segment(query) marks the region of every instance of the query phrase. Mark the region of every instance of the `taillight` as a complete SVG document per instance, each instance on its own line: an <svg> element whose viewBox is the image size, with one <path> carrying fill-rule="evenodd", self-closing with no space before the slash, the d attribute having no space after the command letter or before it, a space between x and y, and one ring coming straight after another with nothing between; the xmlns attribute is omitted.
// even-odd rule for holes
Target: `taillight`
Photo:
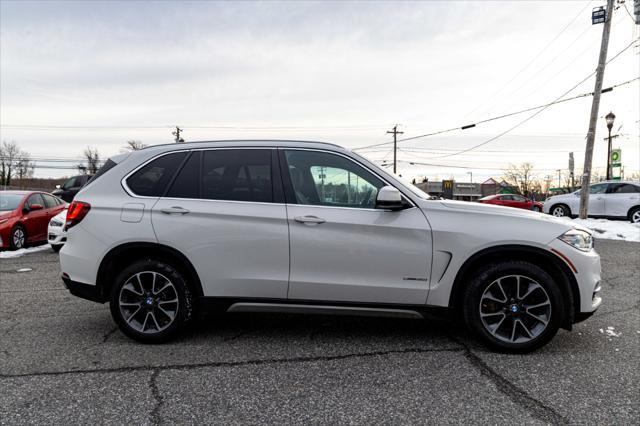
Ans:
<svg viewBox="0 0 640 426"><path fill-rule="evenodd" d="M91 207L91 205L87 203L78 201L73 201L69 206L66 219L65 230L67 230L73 226L81 222L86 215L89 211Z"/></svg>

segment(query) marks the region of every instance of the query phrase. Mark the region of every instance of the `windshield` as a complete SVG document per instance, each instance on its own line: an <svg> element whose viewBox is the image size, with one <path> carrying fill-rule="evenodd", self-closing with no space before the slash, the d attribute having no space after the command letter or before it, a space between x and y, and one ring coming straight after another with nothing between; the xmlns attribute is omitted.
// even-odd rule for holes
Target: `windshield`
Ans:
<svg viewBox="0 0 640 426"><path fill-rule="evenodd" d="M8 194L0 193L0 211L11 211L17 209L20 204L24 196L20 194Z"/></svg>

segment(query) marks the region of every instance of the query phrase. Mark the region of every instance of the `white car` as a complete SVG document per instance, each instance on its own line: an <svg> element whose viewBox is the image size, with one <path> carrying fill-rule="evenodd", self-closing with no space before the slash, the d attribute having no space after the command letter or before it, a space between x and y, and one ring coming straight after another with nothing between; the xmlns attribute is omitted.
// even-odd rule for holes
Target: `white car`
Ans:
<svg viewBox="0 0 640 426"><path fill-rule="evenodd" d="M67 209L65 209L55 216L49 221L47 237L49 243L54 251L59 252L66 241L66 231L64 230L64 226L66 221Z"/></svg>
<svg viewBox="0 0 640 426"><path fill-rule="evenodd" d="M500 351L527 352L548 343L560 327L567 328L593 314L600 305L600 261L589 230L541 213L490 205L430 199L428 195L353 152L332 144L288 141L225 141L188 143L156 146L111 158L70 205L66 220L68 239L60 254L62 278L71 294L101 303L109 302L113 318L125 334L142 342L165 342L186 326L198 310L217 309L226 312L266 311L367 314L422 318L426 311L449 311L463 319L479 340Z"/></svg>
<svg viewBox="0 0 640 426"><path fill-rule="evenodd" d="M626 219L634 223L640 223L640 183L634 182L607 181L590 185L588 212L589 217L600 217L618 219ZM558 217L565 216L577 216L579 212L580 198L580 190L572 193L554 196L545 200L543 207L544 212Z"/></svg>

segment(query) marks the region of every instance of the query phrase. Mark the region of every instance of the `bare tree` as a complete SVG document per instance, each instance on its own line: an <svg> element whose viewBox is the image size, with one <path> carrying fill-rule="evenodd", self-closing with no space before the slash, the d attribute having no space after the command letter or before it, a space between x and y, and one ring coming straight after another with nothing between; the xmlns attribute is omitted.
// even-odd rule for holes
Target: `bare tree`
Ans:
<svg viewBox="0 0 640 426"><path fill-rule="evenodd" d="M526 162L519 165L510 164L508 168L504 172L504 179L518 188L523 195L528 196L531 190L531 185L536 177L534 173L534 164Z"/></svg>
<svg viewBox="0 0 640 426"><path fill-rule="evenodd" d="M147 145L138 140L127 140L126 144L122 150L120 150L124 152L135 151L140 150L146 147Z"/></svg>
<svg viewBox="0 0 640 426"><path fill-rule="evenodd" d="M100 161L100 156L98 150L89 146L85 149L83 154L86 160L86 171L90 174L94 174L98 172Z"/></svg>
<svg viewBox="0 0 640 426"><path fill-rule="evenodd" d="M35 168L35 163L31 162L31 158L30 153L24 151L20 151L18 156L14 164L14 177L20 181L22 186L22 180L24 179L33 177L34 172Z"/></svg>
<svg viewBox="0 0 640 426"><path fill-rule="evenodd" d="M0 147L0 185L9 186L15 170L16 162L19 158L21 152L18 145L15 141L9 142L3 141Z"/></svg>

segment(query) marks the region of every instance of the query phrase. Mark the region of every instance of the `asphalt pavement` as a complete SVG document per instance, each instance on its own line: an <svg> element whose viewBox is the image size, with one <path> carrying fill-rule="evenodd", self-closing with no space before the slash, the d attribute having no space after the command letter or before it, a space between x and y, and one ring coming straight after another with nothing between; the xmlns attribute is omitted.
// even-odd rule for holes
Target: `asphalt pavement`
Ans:
<svg viewBox="0 0 640 426"><path fill-rule="evenodd" d="M262 314L227 315L198 322L193 329L168 345L139 345L118 332L107 307L70 296L60 281L57 254L47 250L12 259L0 259L0 424L173 424L329 424L414 423L457 424L461 423L594 424L640 424L640 243L600 240L595 244L603 260L603 305L591 319L575 326L573 332L562 331L545 348L528 355L493 354L477 344L463 328L447 322L395 319Z"/></svg>

